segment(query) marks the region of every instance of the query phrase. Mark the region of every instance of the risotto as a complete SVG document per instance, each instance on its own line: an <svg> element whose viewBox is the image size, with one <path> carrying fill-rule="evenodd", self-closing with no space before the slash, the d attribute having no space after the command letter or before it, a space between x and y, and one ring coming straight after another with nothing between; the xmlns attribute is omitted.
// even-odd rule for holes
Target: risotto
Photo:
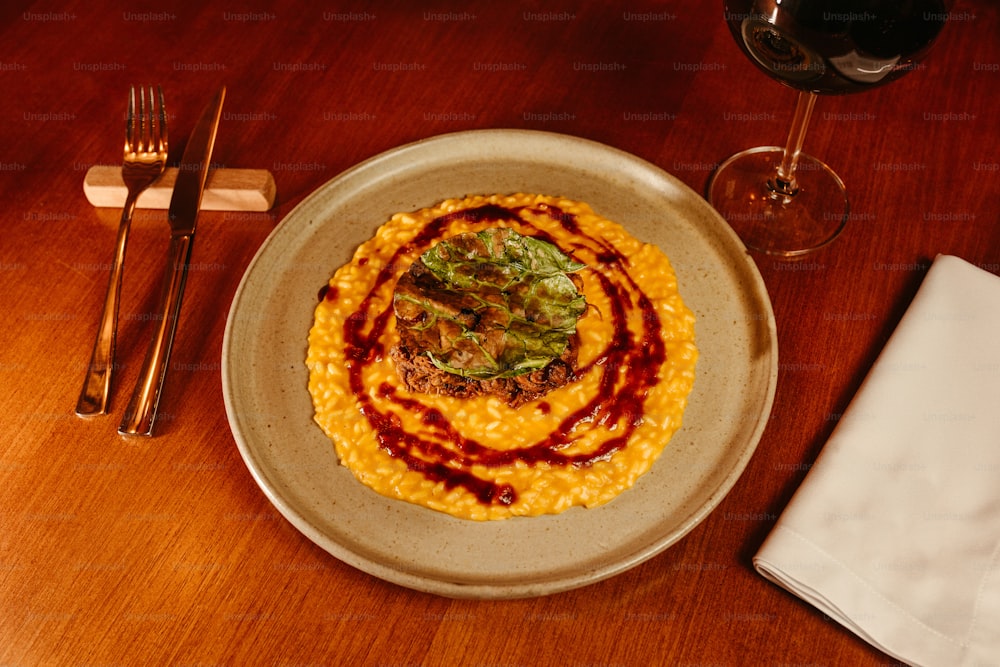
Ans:
<svg viewBox="0 0 1000 667"><path fill-rule="evenodd" d="M380 494L467 519L487 520L560 513L574 506L595 507L614 499L648 471L681 424L688 395L694 383L697 356L693 315L682 300L670 261L659 248L635 239L622 226L598 215L585 203L545 195L515 194L450 199L428 209L394 215L338 269L320 294L308 340L309 387L317 423L332 441L337 456L359 481ZM396 284L418 258L443 240L501 227L554 245L574 263L574 280L587 304L573 331L572 373L567 382L525 402L512 405L489 393L459 396L410 390L402 380L391 353L401 341L392 303Z"/></svg>

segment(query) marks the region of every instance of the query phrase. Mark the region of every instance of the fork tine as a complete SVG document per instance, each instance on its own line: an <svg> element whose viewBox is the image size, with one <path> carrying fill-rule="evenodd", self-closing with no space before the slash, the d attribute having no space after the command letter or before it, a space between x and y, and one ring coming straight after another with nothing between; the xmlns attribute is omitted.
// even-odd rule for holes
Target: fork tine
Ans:
<svg viewBox="0 0 1000 667"><path fill-rule="evenodd" d="M147 152L152 150L150 138L151 137L152 105L152 98L151 91L147 98L145 86L140 89L140 100L142 131L140 146L140 150Z"/></svg>
<svg viewBox="0 0 1000 667"><path fill-rule="evenodd" d="M132 152L136 151L135 136L136 104L135 86L130 86L129 94L128 107L126 122L126 136L125 151Z"/></svg>
<svg viewBox="0 0 1000 667"><path fill-rule="evenodd" d="M155 150L163 151L167 142L167 125L164 99L162 87L158 85L157 87L159 104L158 135L158 144Z"/></svg>
<svg viewBox="0 0 1000 667"><path fill-rule="evenodd" d="M149 123L150 129L147 147L148 151L152 152L158 150L156 146L159 126L156 115L157 109L156 99L154 96L153 86L149 86L148 90L149 94Z"/></svg>

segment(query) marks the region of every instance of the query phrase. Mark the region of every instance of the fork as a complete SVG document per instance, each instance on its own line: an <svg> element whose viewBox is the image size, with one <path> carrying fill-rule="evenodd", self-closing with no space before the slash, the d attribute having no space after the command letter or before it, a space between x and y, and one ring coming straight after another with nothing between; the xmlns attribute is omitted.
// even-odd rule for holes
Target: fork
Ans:
<svg viewBox="0 0 1000 667"><path fill-rule="evenodd" d="M156 100L151 86L147 92L140 86L137 107L136 87L132 86L129 92L122 174L127 193L117 235L115 254L111 266L108 286L99 326L86 376L76 407L76 414L82 417L106 414L114 361L123 267L131 220L140 194L159 178L166 165L168 144L165 106L162 89L158 86Z"/></svg>

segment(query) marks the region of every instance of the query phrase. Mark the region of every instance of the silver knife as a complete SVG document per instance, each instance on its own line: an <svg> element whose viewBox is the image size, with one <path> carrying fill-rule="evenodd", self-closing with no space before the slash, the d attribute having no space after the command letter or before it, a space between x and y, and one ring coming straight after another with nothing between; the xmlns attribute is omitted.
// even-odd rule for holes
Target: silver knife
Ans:
<svg viewBox="0 0 1000 667"><path fill-rule="evenodd" d="M168 215L171 233L160 303L162 316L158 321L145 358L140 376L118 430L121 435L152 435L178 320L194 237L197 217L208 172L225 93L224 85L204 110L189 139L182 158L169 207Z"/></svg>

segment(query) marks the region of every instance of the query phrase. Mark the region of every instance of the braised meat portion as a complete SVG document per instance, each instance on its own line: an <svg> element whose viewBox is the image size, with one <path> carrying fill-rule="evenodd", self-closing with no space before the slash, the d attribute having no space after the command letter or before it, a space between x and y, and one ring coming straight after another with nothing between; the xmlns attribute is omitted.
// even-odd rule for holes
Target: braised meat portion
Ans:
<svg viewBox="0 0 1000 667"><path fill-rule="evenodd" d="M401 342L390 351L400 377L410 390L464 397L493 393L513 407L534 399L573 379L576 356L576 322L586 309L586 302L578 287L575 272L585 267L548 242L519 234L509 228L491 228L478 233L461 234L441 241L416 260L400 278L395 288L393 306Z"/></svg>

